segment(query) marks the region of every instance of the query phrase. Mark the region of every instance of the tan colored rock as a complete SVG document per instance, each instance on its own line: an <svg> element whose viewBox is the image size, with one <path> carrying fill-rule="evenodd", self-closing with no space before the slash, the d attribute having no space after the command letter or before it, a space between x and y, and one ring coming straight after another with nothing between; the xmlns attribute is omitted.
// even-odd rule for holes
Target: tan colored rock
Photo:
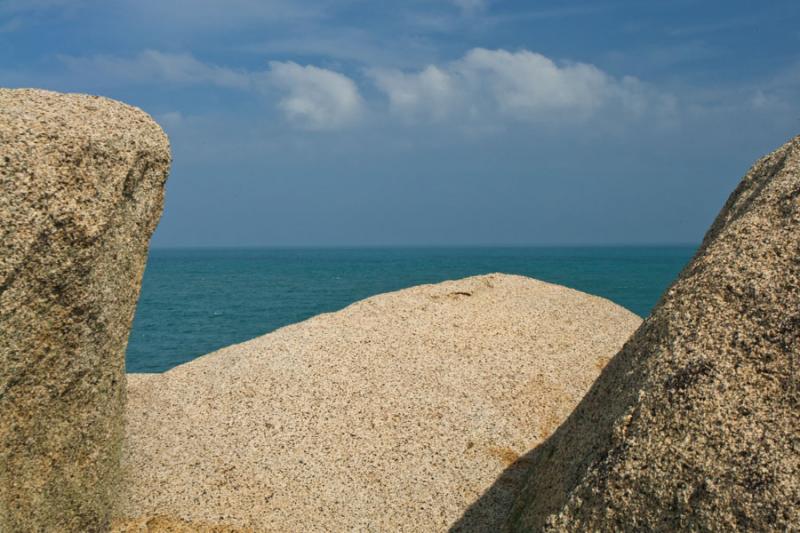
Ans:
<svg viewBox="0 0 800 533"><path fill-rule="evenodd" d="M530 454L530 477L514 509L511 530L607 531L787 531L800 529L800 136L756 163L734 192L706 236L698 253L622 351L612 360L576 410L546 443Z"/></svg>
<svg viewBox="0 0 800 533"><path fill-rule="evenodd" d="M523 465L517 457L549 435L576 405L604 365L640 323L639 317L604 299L520 276L488 275L380 295L204 357L159 375L129 375L128 441L123 463L128 477L119 516L131 518L165 515L201 522L253 528L258 531L444 531L512 464ZM504 476L503 489L492 502L472 514L489 531L505 518L495 511L509 508L518 477L514 471Z"/></svg>
<svg viewBox="0 0 800 533"><path fill-rule="evenodd" d="M108 527L112 497L117 489L125 391L124 355L150 238L162 211L164 185L170 162L168 140L159 127L141 110L107 99L83 95L64 95L46 91L0 89L0 358L0 531L101 531Z"/></svg>
<svg viewBox="0 0 800 533"><path fill-rule="evenodd" d="M191 522L182 519L160 515L161 516L147 517L129 520L117 520L112 522L111 533L255 533L251 528L239 528L222 525L217 525L205 523Z"/></svg>

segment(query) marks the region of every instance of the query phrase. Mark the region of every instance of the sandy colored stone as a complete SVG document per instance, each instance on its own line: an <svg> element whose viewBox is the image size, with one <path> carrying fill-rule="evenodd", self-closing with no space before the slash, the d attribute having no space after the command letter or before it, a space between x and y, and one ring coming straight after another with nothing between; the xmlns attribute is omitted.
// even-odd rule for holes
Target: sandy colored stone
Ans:
<svg viewBox="0 0 800 533"><path fill-rule="evenodd" d="M549 435L572 410L606 363L641 322L637 316L602 298L523 277L494 274L407 289L366 299L335 313L322 315L242 344L229 347L159 375L129 375L128 436L124 460L128 492L123 495L119 516L132 518L163 515L265 531L444 531L511 465L494 500L472 514L489 531L506 517L493 511L509 508L524 461L518 457Z"/></svg>
<svg viewBox="0 0 800 533"><path fill-rule="evenodd" d="M125 385L124 354L146 257L148 242L162 211L163 189L170 162L169 142L159 127L141 110L104 98L82 95L65 95L46 91L0 89L0 531L104 531L108 526L112 497L116 492L123 425Z"/></svg>
<svg viewBox="0 0 800 533"><path fill-rule="evenodd" d="M576 410L558 431L531 455L530 477L515 506L510 524L513 530L608 531L800 531L800 136L756 163L729 199L706 236L700 250L643 325L607 367Z"/></svg>
<svg viewBox="0 0 800 533"><path fill-rule="evenodd" d="M254 533L252 529L210 524L206 523L192 522L178 518L160 515L162 516L146 517L128 520L115 520L112 524L111 533Z"/></svg>

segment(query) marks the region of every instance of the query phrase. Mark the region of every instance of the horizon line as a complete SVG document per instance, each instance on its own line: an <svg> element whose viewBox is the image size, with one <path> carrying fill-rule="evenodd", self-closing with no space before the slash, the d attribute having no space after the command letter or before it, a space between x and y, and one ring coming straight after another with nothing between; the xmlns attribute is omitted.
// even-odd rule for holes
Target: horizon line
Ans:
<svg viewBox="0 0 800 533"><path fill-rule="evenodd" d="M176 249L195 250L274 249L391 249L414 248L550 248L641 248L699 247L702 242L680 242L628 243L622 242L620 243L540 243L462 244L323 244L252 244L230 245L151 245L149 250L172 250Z"/></svg>

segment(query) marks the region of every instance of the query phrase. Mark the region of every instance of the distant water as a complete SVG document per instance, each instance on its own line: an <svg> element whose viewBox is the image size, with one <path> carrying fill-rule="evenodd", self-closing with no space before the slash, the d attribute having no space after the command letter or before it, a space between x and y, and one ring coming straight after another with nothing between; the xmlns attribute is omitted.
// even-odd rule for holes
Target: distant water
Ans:
<svg viewBox="0 0 800 533"><path fill-rule="evenodd" d="M570 287L607 298L645 317L661 294L692 256L696 247L676 247L430 248L292 249L155 249L151 251L127 353L128 372L161 372L227 345L241 342L321 313L339 310L353 302L373 295L416 285L493 272L520 274Z"/></svg>

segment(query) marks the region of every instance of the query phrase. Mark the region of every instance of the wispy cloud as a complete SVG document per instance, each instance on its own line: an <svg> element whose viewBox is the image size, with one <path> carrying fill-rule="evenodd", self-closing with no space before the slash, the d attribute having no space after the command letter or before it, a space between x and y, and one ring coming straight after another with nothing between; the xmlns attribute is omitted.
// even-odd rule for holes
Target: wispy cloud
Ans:
<svg viewBox="0 0 800 533"><path fill-rule="evenodd" d="M189 54L184 53L178 54L166 53L154 50L147 50L132 58L123 58L105 55L85 57L60 56L61 61L71 70L88 74L102 73L105 78L112 82L119 82L143 84L166 83L185 85L207 84L220 87L246 90L252 87L252 76L246 72L204 63Z"/></svg>
<svg viewBox="0 0 800 533"><path fill-rule="evenodd" d="M0 34L15 32L34 26L39 22L55 13L59 16L74 14L89 5L91 0L0 0Z"/></svg>
<svg viewBox="0 0 800 533"><path fill-rule="evenodd" d="M0 13L6 13L38 11L56 8L71 8L80 7L88 3L86 0L3 0L0 4Z"/></svg>
<svg viewBox="0 0 800 533"><path fill-rule="evenodd" d="M702 35L716 32L740 29L746 27L758 25L764 22L765 17L761 16L759 17L750 16L746 17L737 17L725 18L709 22L683 26L678 27L674 27L668 30L668 34L675 37L681 37Z"/></svg>
<svg viewBox="0 0 800 533"><path fill-rule="evenodd" d="M267 23L274 23L322 18L327 9L326 2L319 1L297 2L286 0L174 0L167 1L158 0L123 0L125 11L145 18L154 25L165 25L181 31L241 28Z"/></svg>
<svg viewBox="0 0 800 533"><path fill-rule="evenodd" d="M0 33L9 33L17 30L23 27L23 20L19 17L14 17L4 22L0 22Z"/></svg>
<svg viewBox="0 0 800 533"><path fill-rule="evenodd" d="M798 114L797 118L800 122L800 113L797 109L797 102L800 102L800 62L796 62L773 76L749 89L749 93L752 95L750 101L753 107L759 109L782 109L788 112Z"/></svg>
<svg viewBox="0 0 800 533"><path fill-rule="evenodd" d="M463 13L468 14L473 14L484 11L489 7L489 0L450 0L454 5L460 9Z"/></svg>
<svg viewBox="0 0 800 533"><path fill-rule="evenodd" d="M587 16L611 10L617 8L617 4L596 2L592 4L577 5L540 9L531 9L523 11L511 13L498 13L485 16L485 22L490 23L498 24L514 22L529 22L539 20L548 20Z"/></svg>
<svg viewBox="0 0 800 533"><path fill-rule="evenodd" d="M362 113L364 105L356 83L345 75L331 70L311 65L303 66L293 62L269 61L269 68L263 71L246 71L205 63L186 53L167 53L154 50L146 50L133 57L98 56L82 57L60 56L62 63L75 74L102 78L106 83L114 85L124 84L202 86L208 86L259 93L268 96L279 95L275 105L285 116L290 123L300 128L310 130L329 130L345 127L356 122Z"/></svg>
<svg viewBox="0 0 800 533"><path fill-rule="evenodd" d="M286 57L315 59L324 58L329 62L335 61L365 65L377 65L411 67L419 64L434 55L436 51L431 43L415 38L398 35L393 38L393 46L387 47L384 39L377 38L373 32L363 28L320 27L308 34L284 36L273 36L267 40L248 43L235 48L237 52L243 52L261 57Z"/></svg>

